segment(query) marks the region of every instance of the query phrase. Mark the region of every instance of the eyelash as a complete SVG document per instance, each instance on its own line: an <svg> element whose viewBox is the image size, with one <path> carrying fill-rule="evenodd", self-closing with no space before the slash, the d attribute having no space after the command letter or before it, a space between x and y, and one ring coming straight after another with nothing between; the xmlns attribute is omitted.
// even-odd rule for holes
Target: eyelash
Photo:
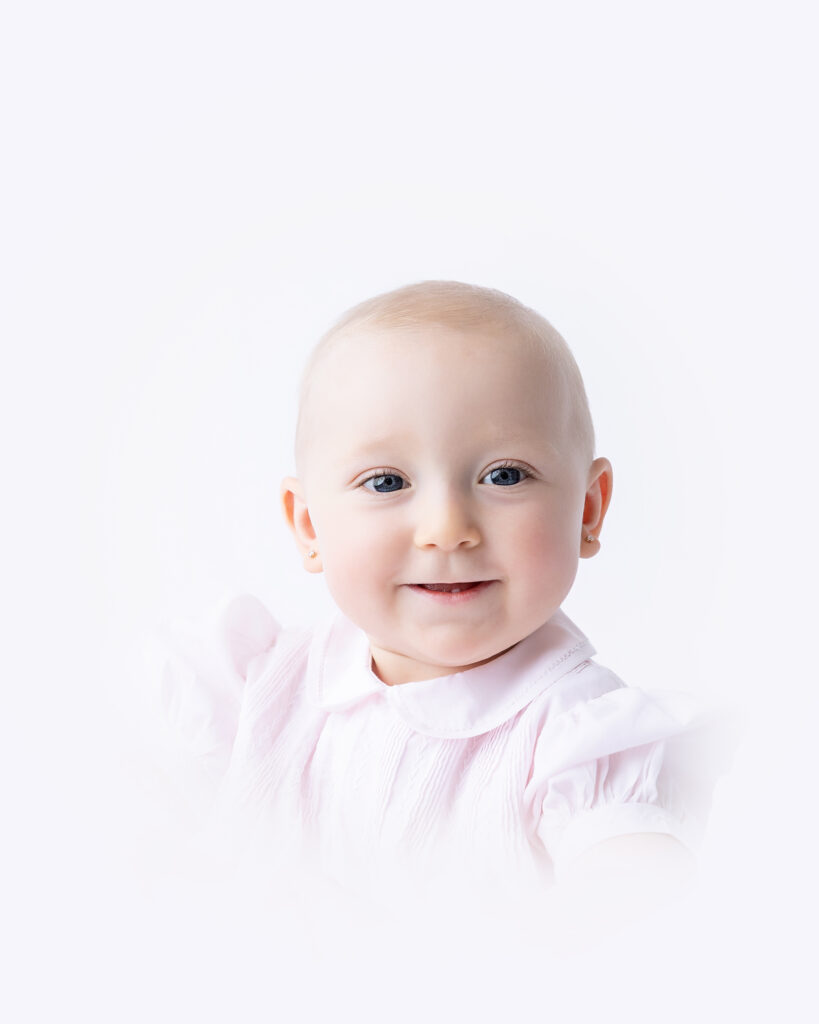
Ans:
<svg viewBox="0 0 819 1024"><path fill-rule="evenodd" d="M393 470L386 468L382 468L373 471L369 476L358 485L360 488L369 489L364 486L370 481L383 477L392 476L401 478L402 480L406 479L402 475ZM375 493L397 493L395 492L372 492ZM403 490L408 488L401 488L398 490Z"/></svg>
<svg viewBox="0 0 819 1024"><path fill-rule="evenodd" d="M518 483L535 475L527 467L521 464L509 461L507 461L492 467L483 474L481 481L495 471L506 469L513 469L518 470L522 475L522 479ZM390 476L398 477L404 480L403 476L395 471L387 468L381 468L374 471L357 486L368 490L365 486L369 481L383 477ZM397 490L404 490L409 488L403 487L391 492L372 492L375 493L397 493ZM509 486L518 486L516 485L506 485Z"/></svg>
<svg viewBox="0 0 819 1024"><path fill-rule="evenodd" d="M534 474L529 468L522 464L509 461L507 461L492 467L483 475L485 477L496 471L506 469L514 469L519 471L523 475L519 483L526 479L531 478Z"/></svg>

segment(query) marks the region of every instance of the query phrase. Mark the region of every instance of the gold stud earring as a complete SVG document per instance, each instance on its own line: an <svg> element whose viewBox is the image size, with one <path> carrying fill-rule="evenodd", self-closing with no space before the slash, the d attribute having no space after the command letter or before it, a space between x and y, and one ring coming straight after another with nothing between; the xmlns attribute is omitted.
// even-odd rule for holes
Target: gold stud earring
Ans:
<svg viewBox="0 0 819 1024"><path fill-rule="evenodd" d="M317 553L315 550L311 550L307 553L307 557L312 559L313 558L317 557Z"/></svg>

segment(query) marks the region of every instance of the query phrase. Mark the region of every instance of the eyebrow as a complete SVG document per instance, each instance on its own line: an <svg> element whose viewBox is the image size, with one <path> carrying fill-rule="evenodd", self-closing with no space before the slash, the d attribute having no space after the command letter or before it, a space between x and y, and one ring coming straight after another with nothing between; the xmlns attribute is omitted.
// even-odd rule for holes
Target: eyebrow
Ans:
<svg viewBox="0 0 819 1024"><path fill-rule="evenodd" d="M368 456L379 452L386 448L390 448L399 445L407 440L406 435L395 434L368 438L360 444L355 446L350 452L351 457L359 458Z"/></svg>
<svg viewBox="0 0 819 1024"><path fill-rule="evenodd" d="M518 435L504 435L497 438L498 445L507 445L514 446L520 444L529 444L533 442L531 438ZM561 453L552 441L547 438L543 437L535 439L534 443L542 446L548 450L554 456L560 457ZM491 443L495 443L494 438Z"/></svg>
<svg viewBox="0 0 819 1024"><path fill-rule="evenodd" d="M400 445L406 440L406 435L395 434L368 438L359 445L345 453L345 457L354 460L365 459L382 455L385 451ZM516 435L504 435L497 438L489 438L486 443L507 449L512 449L521 444L532 444L532 438ZM553 442L547 438L537 438L534 443L544 448L550 457L558 459L563 458L566 453L557 448ZM513 458L514 452L509 450L509 456Z"/></svg>

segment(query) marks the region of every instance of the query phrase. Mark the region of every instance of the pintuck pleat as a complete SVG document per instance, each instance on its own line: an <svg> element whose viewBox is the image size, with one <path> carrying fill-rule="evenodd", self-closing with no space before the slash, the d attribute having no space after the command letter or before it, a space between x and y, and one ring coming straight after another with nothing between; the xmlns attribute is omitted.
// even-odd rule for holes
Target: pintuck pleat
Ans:
<svg viewBox="0 0 819 1024"><path fill-rule="evenodd" d="M406 764L407 745L412 736L410 731L400 720L389 717L380 723L384 744L372 742L377 738L368 734L361 741L362 750L366 752L361 762L362 770L366 764L366 777L373 782L374 798L372 802L372 823L375 833L379 836L383 836L389 824L388 817L390 807L394 805L394 798L402 764ZM371 710L369 721L379 718Z"/></svg>

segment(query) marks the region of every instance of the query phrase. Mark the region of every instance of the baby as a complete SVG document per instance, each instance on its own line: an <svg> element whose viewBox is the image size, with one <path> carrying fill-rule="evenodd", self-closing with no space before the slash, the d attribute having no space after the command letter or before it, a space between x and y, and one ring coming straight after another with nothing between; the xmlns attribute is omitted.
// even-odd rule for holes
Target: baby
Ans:
<svg viewBox="0 0 819 1024"><path fill-rule="evenodd" d="M216 652L195 651L173 665L166 680L180 719L187 701L199 701L194 740L215 768L223 804L252 808L279 848L286 844L348 889L384 903L409 878L495 892L543 888L555 880L644 877L645 870L675 878L687 876L702 832L713 782L692 746L703 720L685 694L633 690L593 660L592 644L561 610L582 558L596 556L612 491L612 465L595 454L592 423L580 372L564 340L541 316L501 292L453 282L432 281L401 288L354 307L325 335L312 354L304 376L296 439L296 476L283 480L282 505L307 571L323 574L339 612L315 630L284 630L257 599L244 595L222 610Z"/></svg>

